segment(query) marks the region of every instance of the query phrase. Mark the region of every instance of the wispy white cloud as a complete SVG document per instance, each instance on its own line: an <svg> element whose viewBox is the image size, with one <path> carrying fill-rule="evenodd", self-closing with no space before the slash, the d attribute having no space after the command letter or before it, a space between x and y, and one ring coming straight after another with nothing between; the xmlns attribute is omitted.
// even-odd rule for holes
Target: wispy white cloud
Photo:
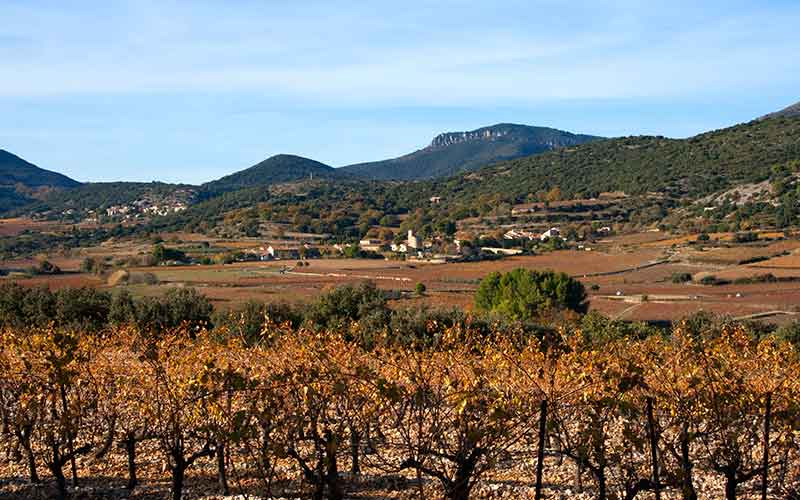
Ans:
<svg viewBox="0 0 800 500"><path fill-rule="evenodd" d="M108 12L108 7L89 12L19 5L1 13L3 18L18 18L2 47L0 95L13 96L68 94L202 91L207 92L260 91L303 101L349 105L360 103L452 104L496 102L531 102L562 98L601 98L680 95L719 85L725 88L757 85L764 80L798 78L800 43L794 33L800 10L741 14L691 9L684 5L659 10L660 18L635 15L648 12L634 2L613 2L600 9L574 13L584 27L550 21L560 16L543 9L556 7L551 1L533 5L512 4L507 15L493 14L489 8L448 1L434 9L427 2L415 13L394 12L393 4L384 4L385 13L353 5L311 3L300 9L260 7L254 15L244 8L226 10L222 4L203 4L191 9L180 3L129 2L124 9ZM508 21L518 7L532 24ZM683 8L689 16L677 17Z"/></svg>

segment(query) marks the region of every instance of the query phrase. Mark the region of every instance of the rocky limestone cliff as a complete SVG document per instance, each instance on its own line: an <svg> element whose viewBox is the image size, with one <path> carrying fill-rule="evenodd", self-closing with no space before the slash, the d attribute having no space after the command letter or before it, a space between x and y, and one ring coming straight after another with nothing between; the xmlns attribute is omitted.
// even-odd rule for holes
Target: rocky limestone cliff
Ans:
<svg viewBox="0 0 800 500"><path fill-rule="evenodd" d="M477 140L483 140L488 141L497 139L509 135L509 130L499 130L483 129L469 132L450 132L440 134L434 138L429 147L434 148L444 147L460 143Z"/></svg>

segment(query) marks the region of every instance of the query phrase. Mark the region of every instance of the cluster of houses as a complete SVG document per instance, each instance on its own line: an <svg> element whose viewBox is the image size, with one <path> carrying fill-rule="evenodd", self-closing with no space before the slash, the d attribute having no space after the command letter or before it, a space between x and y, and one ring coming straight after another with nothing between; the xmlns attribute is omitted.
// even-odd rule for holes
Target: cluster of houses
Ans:
<svg viewBox="0 0 800 500"><path fill-rule="evenodd" d="M289 241L279 243L273 243L246 250L243 257L247 260L259 260L263 261L274 260L293 260L320 257L322 252L319 248L307 242L297 243ZM421 242L410 230L407 239L404 243L389 243L376 239L363 239L358 244L359 250L379 253L389 251L400 254L413 253L417 252L421 254L426 248L430 248L433 243L429 241ZM350 245L344 244L333 244L330 249L343 254Z"/></svg>
<svg viewBox="0 0 800 500"><path fill-rule="evenodd" d="M86 222L95 223L100 222L102 217L108 218L118 222L129 222L152 216L162 216L183 211L187 209L196 195L194 189L178 189L173 192L164 195L153 192L147 192L140 198L130 203L114 205L110 207L80 211L71 208L61 211L60 216L71 217L77 216ZM38 216L45 217L53 214L45 211Z"/></svg>
<svg viewBox="0 0 800 500"><path fill-rule="evenodd" d="M364 239L359 242L359 248L364 251L380 252L389 251L399 254L410 255L416 254L419 258L434 247L434 240L422 240L414 234L412 230L408 230L406 241L388 243L381 240L371 239ZM455 245L458 245L458 240Z"/></svg>
<svg viewBox="0 0 800 500"><path fill-rule="evenodd" d="M279 244L275 243L253 249L246 252L254 256L254 260L260 260L264 261L273 260L287 260L307 258L316 258L320 256L320 252L318 248L308 243L292 244Z"/></svg>
<svg viewBox="0 0 800 500"><path fill-rule="evenodd" d="M105 210L105 215L116 220L127 220L136 219L142 216L162 216L183 211L188 208L188 203L183 200L167 200L159 202L148 199L139 199L128 205L117 205L109 207Z"/></svg>

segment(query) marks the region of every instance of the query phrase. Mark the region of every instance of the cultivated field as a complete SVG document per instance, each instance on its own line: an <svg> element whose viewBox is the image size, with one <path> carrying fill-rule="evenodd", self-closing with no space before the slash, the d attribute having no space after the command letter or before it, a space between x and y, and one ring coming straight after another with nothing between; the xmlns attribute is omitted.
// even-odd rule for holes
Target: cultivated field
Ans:
<svg viewBox="0 0 800 500"><path fill-rule="evenodd" d="M150 266L124 265L132 273L150 273L158 279L158 284L123 285L137 295L158 296L169 287L195 287L223 309L237 306L249 300L298 302L311 300L326 290L341 284L370 280L383 289L402 292L392 306L399 307L421 304L468 309L472 307L474 293L481 279L491 272L505 272L518 267L562 271L580 279L586 286L592 309L619 319L661 321L678 319L688 314L703 311L780 323L794 319L800 303L800 240L784 238L776 233L761 235L759 241L743 244L734 244L732 234L712 234L709 242L699 243L696 236L676 237L655 231L609 238L586 244L592 251L570 249L530 256L513 256L501 260L472 263L437 263L418 261L356 259L309 259L306 266L297 266L297 260L281 260L225 264L174 266ZM4 269L22 271L45 257L65 271L63 275L27 277L18 271L0 279L16 281L27 286L83 286L111 288L104 277L80 272L81 261L88 256L98 260L134 260L150 252L152 244L148 242L131 243L121 241L72 252L3 262ZM195 234L176 233L164 235L168 246L196 249L202 242L207 252L253 248L265 244L259 239L209 240ZM672 276L685 272L697 278L710 275L721 280L715 286L695 282L673 283ZM742 282L766 274L774 275L776 281ZM427 290L422 298L413 293L416 283L423 283Z"/></svg>

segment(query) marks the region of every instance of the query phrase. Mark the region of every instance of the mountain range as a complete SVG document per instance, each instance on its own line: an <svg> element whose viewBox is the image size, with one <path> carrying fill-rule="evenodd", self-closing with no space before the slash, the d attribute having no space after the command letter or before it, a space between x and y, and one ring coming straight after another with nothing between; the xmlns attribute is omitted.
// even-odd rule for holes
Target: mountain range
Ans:
<svg viewBox="0 0 800 500"><path fill-rule="evenodd" d="M467 132L452 132L440 134L425 148L397 158L380 161L356 164L343 167L337 170L358 177L381 180L416 180L450 176L463 171L473 171L490 164L537 154L560 148L573 146L602 139L591 135L581 135L550 128L511 124L499 124Z"/></svg>
<svg viewBox="0 0 800 500"><path fill-rule="evenodd" d="M602 139L594 136L575 134L550 128L511 124L499 124L467 132L448 132L436 136L427 147L397 158L336 168L301 156L281 154L270 157L250 167L196 187L201 200L242 189L260 187L306 179L422 180L448 176L465 171L472 171L497 162L524 157L564 147L573 146ZM67 191L82 184L60 174L42 169L2 150L0 157L0 212L28 206L37 211L48 207L56 209L84 209L91 203L107 206L117 200L119 204L129 202L131 197L144 195L150 188L148 183L91 183L81 186L80 193ZM160 196L164 194L166 185L160 183L151 187Z"/></svg>
<svg viewBox="0 0 800 500"><path fill-rule="evenodd" d="M398 158L337 168L295 155L275 155L253 166L199 186L135 183L82 184L56 173L41 169L3 150L0 159L0 212L17 208L17 213L63 212L68 209L88 210L92 204L101 208L144 196L162 200L180 191L191 207L181 218L188 221L194 212L205 215L244 208L254 203L303 204L329 197L320 204L334 210L348 211L348 194L375 202L380 211L391 205L395 213L426 207L422 201L434 196L447 200L435 210L456 221L475 213L474 207L490 199L496 203L521 203L537 193L559 187L565 196L584 196L604 191L623 191L630 194L654 193L674 199L693 200L743 184L762 182L773 178L776 166L791 170L800 164L800 103L751 122L678 140L650 135L608 139L525 125L500 124L467 132L454 132L437 135L428 146ZM274 184L306 182L306 188L286 191L306 194L286 199L263 188Z"/></svg>

